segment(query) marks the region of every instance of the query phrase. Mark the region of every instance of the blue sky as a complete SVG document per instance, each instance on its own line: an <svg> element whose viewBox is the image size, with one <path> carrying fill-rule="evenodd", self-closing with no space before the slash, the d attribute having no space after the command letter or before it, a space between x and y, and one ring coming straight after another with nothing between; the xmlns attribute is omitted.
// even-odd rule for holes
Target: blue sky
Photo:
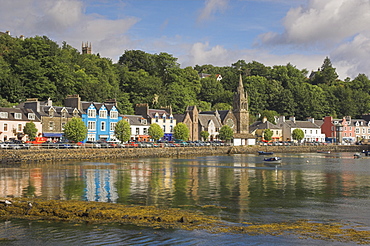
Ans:
<svg viewBox="0 0 370 246"><path fill-rule="evenodd" d="M207 64L218 66L229 66L238 60L257 61L269 66L291 63L300 69L317 70L322 64L326 55L330 58L341 79L348 77L355 78L359 73L370 74L370 0L161 0L0 0L0 31L10 31L13 36L25 35L29 37L45 35L60 44L64 41L81 51L81 42L92 42L93 53L98 53L103 57L110 57L115 63L125 50L138 49L151 53L168 52L177 58L182 67Z"/></svg>

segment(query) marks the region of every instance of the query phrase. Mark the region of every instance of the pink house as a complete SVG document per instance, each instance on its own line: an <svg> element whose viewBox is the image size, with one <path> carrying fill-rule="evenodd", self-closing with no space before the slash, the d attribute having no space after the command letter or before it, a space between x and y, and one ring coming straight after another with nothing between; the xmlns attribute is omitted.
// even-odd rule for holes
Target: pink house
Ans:
<svg viewBox="0 0 370 246"><path fill-rule="evenodd" d="M29 122L33 121L38 131L38 133L42 133L42 127L40 119L37 118L35 114L31 109L10 108L6 108L0 107L0 141L17 140L21 140L25 141L28 140L28 136L24 135L23 130L24 126Z"/></svg>
<svg viewBox="0 0 370 246"><path fill-rule="evenodd" d="M351 117L348 116L341 119L335 119L334 120L332 116L327 116L322 120L324 121L321 127L322 133L326 134L325 135L326 141L330 141L334 143L352 143L356 141L355 134L355 130L353 126L351 124Z"/></svg>

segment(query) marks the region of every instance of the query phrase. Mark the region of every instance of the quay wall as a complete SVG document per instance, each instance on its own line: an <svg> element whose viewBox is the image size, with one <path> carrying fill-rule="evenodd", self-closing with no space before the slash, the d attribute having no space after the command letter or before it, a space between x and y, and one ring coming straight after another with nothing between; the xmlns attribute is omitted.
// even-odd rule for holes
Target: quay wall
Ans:
<svg viewBox="0 0 370 246"><path fill-rule="evenodd" d="M42 149L4 150L0 150L0 163L33 162L58 161L75 160L94 160L115 159L165 157L177 158L183 156L196 156L215 155L238 154L250 153L254 154L258 151L271 151L277 153L296 153L324 151L339 152L359 152L369 149L367 145L349 146L337 146L332 145L328 146L233 146L218 146L196 147L175 147L153 148L119 148L95 149L89 148L67 149Z"/></svg>

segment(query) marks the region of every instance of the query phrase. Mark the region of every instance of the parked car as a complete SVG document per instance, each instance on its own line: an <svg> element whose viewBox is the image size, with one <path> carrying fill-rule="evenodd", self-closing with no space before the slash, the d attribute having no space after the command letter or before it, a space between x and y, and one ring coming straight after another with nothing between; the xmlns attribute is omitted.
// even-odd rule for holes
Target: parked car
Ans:
<svg viewBox="0 0 370 246"><path fill-rule="evenodd" d="M83 145L87 148L101 148L101 144L97 142L93 141L88 141Z"/></svg>

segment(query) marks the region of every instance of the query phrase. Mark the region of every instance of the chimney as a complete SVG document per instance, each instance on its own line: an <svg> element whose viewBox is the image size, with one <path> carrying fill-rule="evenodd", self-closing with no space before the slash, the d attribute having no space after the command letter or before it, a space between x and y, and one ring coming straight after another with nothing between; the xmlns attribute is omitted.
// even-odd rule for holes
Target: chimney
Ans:
<svg viewBox="0 0 370 246"><path fill-rule="evenodd" d="M6 31L5 33L10 36L10 31Z"/></svg>
<svg viewBox="0 0 370 246"><path fill-rule="evenodd" d="M64 102L65 106L68 107L77 108L79 110L83 109L82 108L81 103L81 99L78 94L74 95L68 95Z"/></svg>
<svg viewBox="0 0 370 246"><path fill-rule="evenodd" d="M37 98L30 98L29 100L28 98L26 102L24 102L24 108L31 109L35 112L40 112L40 103Z"/></svg>
<svg viewBox="0 0 370 246"><path fill-rule="evenodd" d="M136 104L135 107L135 115L141 115L145 118L147 118L149 113L149 107L147 103L142 103L144 104Z"/></svg>
<svg viewBox="0 0 370 246"><path fill-rule="evenodd" d="M292 116L288 119L294 123L296 122L295 118L296 117Z"/></svg>
<svg viewBox="0 0 370 246"><path fill-rule="evenodd" d="M47 106L52 106L52 101L50 97L47 99L46 107Z"/></svg>
<svg viewBox="0 0 370 246"><path fill-rule="evenodd" d="M315 122L314 118L310 117L306 119L308 120L308 121L312 123L316 123Z"/></svg>
<svg viewBox="0 0 370 246"><path fill-rule="evenodd" d="M116 99L108 99L103 103L108 104L112 104L116 107L117 107L117 103Z"/></svg>
<svg viewBox="0 0 370 246"><path fill-rule="evenodd" d="M267 121L267 117L265 115L262 120L262 123L266 123Z"/></svg>

